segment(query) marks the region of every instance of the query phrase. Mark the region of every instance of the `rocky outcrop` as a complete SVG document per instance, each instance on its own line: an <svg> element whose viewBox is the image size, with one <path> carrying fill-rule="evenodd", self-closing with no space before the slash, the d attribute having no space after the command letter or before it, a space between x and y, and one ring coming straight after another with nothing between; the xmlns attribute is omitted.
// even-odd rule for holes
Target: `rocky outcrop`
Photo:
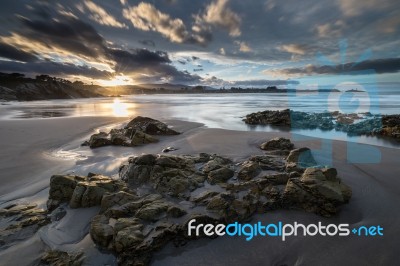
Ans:
<svg viewBox="0 0 400 266"><path fill-rule="evenodd" d="M158 142L158 139L153 135L174 135L181 134L171 129L165 124L157 120L151 118L138 116L132 120L123 128L118 128L112 129L109 133L101 132L94 134L90 137L89 141L85 142L81 145L88 146L91 148L96 148L109 145L124 146L132 147L141 145L146 144Z"/></svg>
<svg viewBox="0 0 400 266"><path fill-rule="evenodd" d="M82 266L84 257L83 253L69 253L57 250L48 250L41 258L41 264L39 265L61 266Z"/></svg>
<svg viewBox="0 0 400 266"><path fill-rule="evenodd" d="M302 209L325 216L330 216L336 213L340 205L349 201L352 191L340 181L335 168L311 168L301 160L305 157L307 162L315 163L310 150L306 148L291 150L289 155L268 154L253 156L242 162L236 164L228 158L203 153L198 155L162 155L146 154L129 158L128 163L120 167L120 182L106 177L91 174L87 177L65 176L56 176L52 178L50 192L51 200L58 202L69 202L71 207L86 207L95 204L100 206L100 212L92 220L90 227L90 234L95 244L116 254L119 265L147 265L153 253L172 241L177 244L184 243L198 237L187 234L187 224L194 217L198 223L228 223L249 221L255 214L280 209ZM287 141L278 141L287 147Z"/></svg>
<svg viewBox="0 0 400 266"><path fill-rule="evenodd" d="M130 121L125 127L125 129L130 129L138 130L150 135L176 135L180 134L180 133L172 129L168 128L169 127L165 124L157 120L147 117L138 116Z"/></svg>
<svg viewBox="0 0 400 266"><path fill-rule="evenodd" d="M346 185L342 183L340 179L336 175L336 169L330 168L325 168L321 169L315 168L307 168L300 178L293 178L288 181L283 194L283 201L286 206L293 207L299 207L307 211L316 213L325 216L329 216L334 215L337 211L336 207L340 205L348 202L351 197L352 193L351 189Z"/></svg>
<svg viewBox="0 0 400 266"><path fill-rule="evenodd" d="M295 129L318 129L330 131L334 129L338 131L346 132L350 136L368 135L377 136L385 136L400 140L400 115L374 115L368 112L358 114L352 113L346 114L336 111L332 112L312 113L297 111L288 109L280 111L273 111L269 110L255 113L248 114L243 120L246 124L253 125L289 126ZM268 150L269 146L264 142L260 148Z"/></svg>
<svg viewBox="0 0 400 266"><path fill-rule="evenodd" d="M39 208L34 204L27 204L17 205L13 204L3 209L0 209L0 218L2 221L2 225L0 231L0 250L6 249L11 246L17 242L30 237L36 233L38 229L44 225L48 224L51 221L47 215L47 211Z"/></svg>
<svg viewBox="0 0 400 266"><path fill-rule="evenodd" d="M276 137L278 138L274 138L262 144L261 144L260 148L263 150L271 151L272 150L283 150L283 151L287 150L289 151L293 149L294 148L294 144L288 139L280 137Z"/></svg>
<svg viewBox="0 0 400 266"><path fill-rule="evenodd" d="M290 112L289 108L281 111L272 111L266 110L266 111L248 114L243 120L246 124L255 125L267 125L286 126L290 126L291 124Z"/></svg>
<svg viewBox="0 0 400 266"><path fill-rule="evenodd" d="M50 180L49 198L47 202L48 210L53 210L63 202L67 202L71 208L88 207L100 205L103 195L107 192L113 192L121 190L126 186L122 181L118 181L106 176L89 173L88 176L58 175L53 175Z"/></svg>

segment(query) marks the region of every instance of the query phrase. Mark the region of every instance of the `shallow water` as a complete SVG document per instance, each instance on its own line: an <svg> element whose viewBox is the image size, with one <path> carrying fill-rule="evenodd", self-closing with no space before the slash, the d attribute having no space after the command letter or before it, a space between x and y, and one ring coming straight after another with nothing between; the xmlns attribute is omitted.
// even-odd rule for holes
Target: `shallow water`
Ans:
<svg viewBox="0 0 400 266"><path fill-rule="evenodd" d="M64 100L56 100L25 102L11 102L0 106L0 119L39 119L43 118L50 119L54 117L110 116L117 117L148 116L160 119L176 119L202 123L208 127L247 131L287 131L313 137L342 140L353 142L370 144L389 147L399 147L398 142L383 138L360 136L349 136L345 133L333 130L329 131L282 128L266 126L248 126L242 120L246 114L266 110L280 110L288 108L299 111L314 112L332 111L351 112L370 112L376 114L394 114L400 112L400 93L392 86L382 86L379 91L375 91L371 94L365 93L351 93L329 92L274 93L264 94L260 93L250 94L193 94L145 95L131 95L118 98L99 98Z"/></svg>

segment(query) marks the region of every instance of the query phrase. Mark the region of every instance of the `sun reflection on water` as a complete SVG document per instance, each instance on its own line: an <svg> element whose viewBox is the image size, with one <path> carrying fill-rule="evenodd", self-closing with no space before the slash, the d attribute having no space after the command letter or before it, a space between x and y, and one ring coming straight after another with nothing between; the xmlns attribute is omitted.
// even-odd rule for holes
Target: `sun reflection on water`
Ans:
<svg viewBox="0 0 400 266"><path fill-rule="evenodd" d="M129 116L128 108L128 104L124 102L121 102L119 98L115 98L111 106L113 113L114 116L117 117L125 117Z"/></svg>

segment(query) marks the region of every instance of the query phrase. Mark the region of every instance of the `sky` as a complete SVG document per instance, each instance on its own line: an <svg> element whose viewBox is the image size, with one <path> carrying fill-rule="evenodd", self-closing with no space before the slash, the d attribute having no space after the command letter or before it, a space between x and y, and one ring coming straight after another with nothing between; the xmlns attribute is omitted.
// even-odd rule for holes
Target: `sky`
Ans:
<svg viewBox="0 0 400 266"><path fill-rule="evenodd" d="M206 85L215 87L232 86L252 86L314 84L333 84L338 80L364 82L400 82L400 1L396 0L251 0L247 1L233 0L163 0L141 1L125 0L103 1L86 0L68 1L2 0L0 12L0 72L17 72L32 76L43 74L107 86L147 83L169 83L191 85Z"/></svg>

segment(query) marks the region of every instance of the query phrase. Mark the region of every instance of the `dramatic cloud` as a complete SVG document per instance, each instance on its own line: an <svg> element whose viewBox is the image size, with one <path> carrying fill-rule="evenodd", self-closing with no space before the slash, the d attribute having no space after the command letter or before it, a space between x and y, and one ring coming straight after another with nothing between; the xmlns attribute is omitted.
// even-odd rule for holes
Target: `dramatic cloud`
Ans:
<svg viewBox="0 0 400 266"><path fill-rule="evenodd" d="M179 71L174 67L166 52L143 49L123 49L111 46L93 27L75 17L61 15L53 19L54 23L48 23L44 20L32 20L23 17L19 18L25 27L21 32L6 36L0 36L0 57L3 51L7 54L7 58L27 62L33 61L36 57L35 53L39 51L46 56L46 60L24 64L16 62L2 62L3 70L9 67L8 71L18 71L26 73L29 68L31 72L58 75L84 75L88 77L105 78L109 79L121 73L132 76L136 81L148 80L157 81L194 83L200 81L200 77L185 71ZM103 64L108 65L111 71L104 71L96 69L92 64ZM8 46L3 43L12 43L13 46Z"/></svg>
<svg viewBox="0 0 400 266"><path fill-rule="evenodd" d="M235 45L236 43L239 47L239 51L244 52L251 52L252 50L247 43L239 41L235 41Z"/></svg>
<svg viewBox="0 0 400 266"><path fill-rule="evenodd" d="M48 47L57 47L64 50L70 51L76 54L92 58L97 58L105 53L105 43L103 37L99 35L95 29L90 25L76 18L68 16L62 16L50 23L45 20L33 20L23 17L20 18L24 26L26 27L23 34L26 38L36 42L41 43Z"/></svg>
<svg viewBox="0 0 400 266"><path fill-rule="evenodd" d="M8 59L15 60L23 62L29 62L36 61L38 58L34 55L28 52L19 49L5 43L0 43L0 57L6 58Z"/></svg>
<svg viewBox="0 0 400 266"><path fill-rule="evenodd" d="M56 76L82 76L94 79L110 79L114 74L107 71L102 71L92 67L85 66L81 66L69 63L61 63L46 61L26 63L7 61L0 61L0 72L14 72L30 74L44 74Z"/></svg>
<svg viewBox="0 0 400 266"><path fill-rule="evenodd" d="M92 1L87 0L83 2L89 12L90 13L89 18L98 23L102 25L104 25L119 28L128 28L125 24L118 21L111 15L105 10L101 7L92 2Z"/></svg>
<svg viewBox="0 0 400 266"><path fill-rule="evenodd" d="M173 18L169 15L158 10L151 4L142 2L137 6L131 7L123 9L123 16L130 21L135 28L145 31L154 31L159 33L170 40L171 42L180 43L195 43L205 45L210 39L210 34L206 28L198 25L193 26L193 33L189 32L181 19L177 18Z"/></svg>
<svg viewBox="0 0 400 266"><path fill-rule="evenodd" d="M202 17L203 21L209 24L217 26L228 30L230 36L236 37L241 35L240 24L241 24L241 20L240 16L231 10L228 5L228 0L216 0L207 6L205 13Z"/></svg>
<svg viewBox="0 0 400 266"><path fill-rule="evenodd" d="M396 73L400 71L400 58L388 58L384 59L369 60L358 63L348 63L341 65L329 66L325 65L323 66L307 65L306 67L296 68L272 69L266 70L262 72L269 75L278 76L294 76L292 77L300 76L326 74L333 74L356 75L369 74L373 71L378 74L389 73Z"/></svg>
<svg viewBox="0 0 400 266"><path fill-rule="evenodd" d="M339 20L334 23L328 23L320 25L319 24L316 28L318 36L322 38L337 37L341 36L343 30L345 26L345 23L341 20Z"/></svg>
<svg viewBox="0 0 400 266"><path fill-rule="evenodd" d="M392 1L388 0L365 0L361 1L357 0L339 0L339 5L341 9L346 16L354 16L361 15L363 12L368 11L379 9L385 9L391 5Z"/></svg>
<svg viewBox="0 0 400 266"><path fill-rule="evenodd" d="M151 40L139 40L138 42L146 46L150 46L155 47L155 42Z"/></svg>
<svg viewBox="0 0 400 266"><path fill-rule="evenodd" d="M283 45L278 47L279 50L293 54L300 55L304 55L307 51L306 47L302 45L296 44L289 44L287 45Z"/></svg>
<svg viewBox="0 0 400 266"><path fill-rule="evenodd" d="M3 22L0 33L0 61L25 62L25 69L36 67L38 62L50 67L51 63L66 64L66 68L74 66L83 67L106 71L117 77L129 75L129 83L147 80L165 82L177 80L198 84L206 83L205 78L214 76L218 79L225 80L247 79L260 80L264 78L263 70L268 69L265 73L284 74L292 69L291 76L323 72L315 63L317 54L324 55L327 59L348 62L355 62L365 50L371 50L370 58L399 58L400 2L395 0L337 0L333 1L323 0L292 0L281 1L275 0L251 1L229 0L187 1L175 0L121 0L114 2L95 0L61 1L55 3L39 0L11 1L0 10ZM400 74L382 76L390 81L399 80ZM347 47L337 45L342 38L347 40ZM195 63L191 56L201 57ZM202 72L193 71L202 68Z"/></svg>

